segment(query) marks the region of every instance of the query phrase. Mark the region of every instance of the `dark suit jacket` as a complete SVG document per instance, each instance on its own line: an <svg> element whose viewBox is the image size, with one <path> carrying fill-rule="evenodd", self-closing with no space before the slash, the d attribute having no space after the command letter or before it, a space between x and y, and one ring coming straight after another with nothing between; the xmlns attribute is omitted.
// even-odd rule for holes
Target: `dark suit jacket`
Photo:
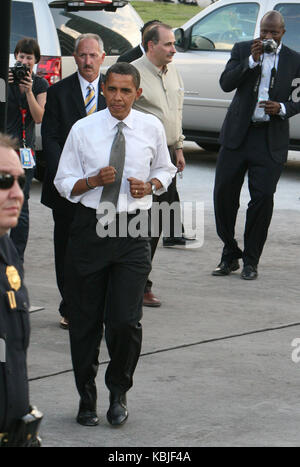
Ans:
<svg viewBox="0 0 300 467"><path fill-rule="evenodd" d="M134 48L131 49L120 56L119 57L117 61L120 62L125 62L130 63L139 58L143 55L142 49L141 49L140 45L139 45Z"/></svg>
<svg viewBox="0 0 300 467"><path fill-rule="evenodd" d="M236 92L227 113L220 135L220 144L230 149L237 149L245 139L257 101L257 93L255 94L254 90L260 71L260 65L250 70L249 65L249 57L251 54L251 49L252 41L236 43L232 50L231 56L220 79L221 88L226 92L230 92L236 89ZM268 130L269 145L272 158L276 161L281 163L286 161L287 157L289 140L289 124L288 119L294 115L300 112L300 103L291 102L290 97L293 89L291 84L295 78L300 77L300 54L283 45L280 53L274 88L270 99L284 104L286 108L286 115L284 119L279 116L271 116L270 123Z"/></svg>
<svg viewBox="0 0 300 467"><path fill-rule="evenodd" d="M74 208L73 204L60 196L53 183L55 177L63 147L70 130L74 123L81 118L86 117L86 113L77 72L50 87L47 92L47 99L41 128L43 151L46 162L46 168L43 185L41 202L50 208L65 209L70 210ZM100 82L103 81L103 75L100 75L99 86L98 106L97 111L106 108L105 99L101 92Z"/></svg>

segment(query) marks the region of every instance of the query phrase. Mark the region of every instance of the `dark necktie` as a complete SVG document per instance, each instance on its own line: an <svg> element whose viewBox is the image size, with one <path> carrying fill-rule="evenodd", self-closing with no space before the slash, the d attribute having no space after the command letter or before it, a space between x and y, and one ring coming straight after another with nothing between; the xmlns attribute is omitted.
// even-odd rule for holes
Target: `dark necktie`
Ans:
<svg viewBox="0 0 300 467"><path fill-rule="evenodd" d="M111 149L109 162L109 166L113 166L116 170L116 174L114 183L106 185L103 188L101 196L100 203L107 202L112 203L116 210L118 201L120 189L121 185L125 159L125 138L122 130L125 125L122 121L117 124L118 130L113 141ZM109 218L108 224L113 220ZM97 218L101 221L101 216Z"/></svg>

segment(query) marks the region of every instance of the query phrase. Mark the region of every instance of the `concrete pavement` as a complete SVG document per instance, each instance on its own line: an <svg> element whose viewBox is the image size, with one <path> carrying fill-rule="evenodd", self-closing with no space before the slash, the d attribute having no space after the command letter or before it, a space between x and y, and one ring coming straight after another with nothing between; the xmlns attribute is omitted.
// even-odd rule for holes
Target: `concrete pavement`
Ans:
<svg viewBox="0 0 300 467"><path fill-rule="evenodd" d="M215 232L212 198L215 156L204 152L191 143L186 144L189 160L183 179L178 182L182 202L196 200L204 202L204 245L198 249L185 250L163 248L160 244L155 257L152 275L154 291L162 300L162 308L144 308L143 326L144 334L142 354L135 375L134 387L128 394L129 419L125 426L117 430L111 429L106 420L108 393L104 383L104 374L108 358L104 342L102 343L99 373L97 379L100 426L92 428L81 427L75 421L78 405L70 358L68 333L58 327L59 316L57 312L59 301L54 272L51 211L39 203L40 183L34 183L30 203L31 232L25 260L26 279L32 305L45 308L31 314L31 343L28 357L31 399L45 414L41 431L45 446L147 447L258 446L299 446L300 406L299 394L300 374L297 347L292 347L292 342L300 336L299 292L300 168L299 162L292 162L281 179L276 196L274 216L266 246L260 263L258 280L251 282L240 280L239 272L220 278L211 276L211 271L219 261L221 246ZM240 213L237 224L237 236L241 240L248 194L246 184L242 193Z"/></svg>

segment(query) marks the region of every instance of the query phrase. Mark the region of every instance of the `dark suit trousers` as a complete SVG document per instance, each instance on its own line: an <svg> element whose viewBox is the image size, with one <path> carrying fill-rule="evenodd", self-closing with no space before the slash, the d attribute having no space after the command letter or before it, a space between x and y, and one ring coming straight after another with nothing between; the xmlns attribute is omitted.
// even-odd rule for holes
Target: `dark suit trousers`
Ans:
<svg viewBox="0 0 300 467"><path fill-rule="evenodd" d="M65 259L68 239L71 225L73 220L74 214L74 209L58 209L54 208L52 211L54 222L54 248L55 266L57 283L62 299L60 304L59 309L60 314L66 318L68 318L65 294L64 289L64 277Z"/></svg>
<svg viewBox="0 0 300 467"><path fill-rule="evenodd" d="M222 259L229 261L236 258L243 258L244 265L251 264L255 266L258 264L266 239L273 212L273 199L277 184L283 169L283 164L275 162L272 158L268 146L268 126L258 127L250 126L247 136L243 143L238 149L234 150L222 147L218 159L216 170L214 193L214 203L217 232L224 244ZM248 186L251 199L248 205L244 235L244 252L239 248L235 236L235 226L239 205L240 193L246 172L248 172Z"/></svg>
<svg viewBox="0 0 300 467"><path fill-rule="evenodd" d="M153 201L157 203L161 203L166 202L170 205L175 202L180 203L179 195L177 190L176 181L176 174L172 180L166 192L159 196L153 196ZM150 245L151 243L151 261L155 254L156 250L159 240L161 234L163 230L163 222L160 216L159 227L159 235L151 238ZM175 222L174 220L173 211L171 211L170 220L170 236L171 238L175 236L174 229ZM173 147L169 147L169 150L172 163L176 166L176 159L175 152ZM146 283L145 292L151 291L152 285L152 281L148 278ZM149 216L151 219L151 210L149 210ZM182 224L182 233L184 233L184 228Z"/></svg>
<svg viewBox="0 0 300 467"><path fill-rule="evenodd" d="M30 189L33 177L34 177L34 169L25 169L25 174L26 178L25 185L23 190L24 194L24 200L17 226L11 229L10 233L10 237L14 243L20 258L23 263L24 259L25 250L27 245L29 234L29 207Z"/></svg>
<svg viewBox="0 0 300 467"><path fill-rule="evenodd" d="M104 326L106 342L110 358L105 377L106 384L110 391L118 394L126 391L133 385L133 374L140 354L142 339L142 329L141 325L143 293L147 277L151 269L150 246L147 238L108 238L100 238L96 232L96 211L77 204L74 219L71 228L66 258L65 281L65 290L69 313L71 353L76 383L81 399L81 404L93 410L96 402L96 391L95 378L97 374L99 350Z"/></svg>

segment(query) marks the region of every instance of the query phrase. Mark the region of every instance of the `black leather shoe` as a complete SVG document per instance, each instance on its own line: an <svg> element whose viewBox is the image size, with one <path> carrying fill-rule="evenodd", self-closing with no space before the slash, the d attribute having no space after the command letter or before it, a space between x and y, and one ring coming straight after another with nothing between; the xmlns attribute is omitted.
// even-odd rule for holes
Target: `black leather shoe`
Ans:
<svg viewBox="0 0 300 467"><path fill-rule="evenodd" d="M128 417L127 405L126 398L126 394L124 393L119 395L115 395L111 393L110 396L110 405L109 409L107 413L107 419L110 424L114 426L119 426L123 425L126 421Z"/></svg>
<svg viewBox="0 0 300 467"><path fill-rule="evenodd" d="M241 273L241 278L245 280L252 280L256 279L258 275L256 267L252 265L245 265Z"/></svg>
<svg viewBox="0 0 300 467"><path fill-rule="evenodd" d="M79 411L76 419L77 423L78 423L84 426L95 426L99 424L99 419L97 415L96 411L93 411L84 409L80 409Z"/></svg>
<svg viewBox="0 0 300 467"><path fill-rule="evenodd" d="M228 262L224 260L219 264L215 270L213 270L212 275L217 276L225 276L230 274L230 273L239 269L239 261L236 259L235 259L230 262Z"/></svg>

